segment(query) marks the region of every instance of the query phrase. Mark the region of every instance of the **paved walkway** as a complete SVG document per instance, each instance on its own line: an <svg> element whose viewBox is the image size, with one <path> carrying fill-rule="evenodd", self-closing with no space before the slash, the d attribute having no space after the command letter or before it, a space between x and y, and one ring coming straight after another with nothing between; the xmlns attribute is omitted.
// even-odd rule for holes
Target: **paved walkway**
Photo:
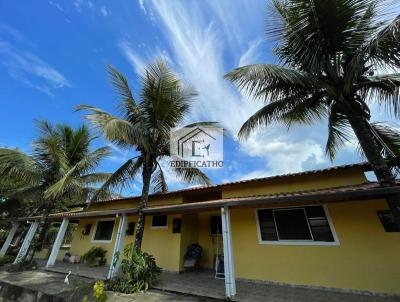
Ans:
<svg viewBox="0 0 400 302"><path fill-rule="evenodd" d="M45 269L46 260L36 260L38 264L39 268L44 269L47 271L55 272L67 274L71 271L73 275L90 278L100 280L98 279L105 280L108 274L109 266L90 266L86 264L81 263L77 264L66 263L61 261L56 261L54 266L48 269Z"/></svg>
<svg viewBox="0 0 400 302"><path fill-rule="evenodd" d="M381 296L339 291L335 290L305 288L265 283L258 283L242 281L236 281L237 291L237 295L236 300L240 302L244 301L265 302L329 302L333 301L348 302L400 302L400 296ZM217 299L225 299L225 294L224 281L219 279L215 279L213 273L209 271L203 271L201 272L192 272L180 274L163 272L161 276L160 282L156 285L156 289L170 292L187 294L202 297ZM56 265L50 270L66 274L70 270L76 275L98 279L105 279L109 267L91 267L81 264L68 264L56 261Z"/></svg>
<svg viewBox="0 0 400 302"><path fill-rule="evenodd" d="M388 297L355 293L334 291L335 290L314 289L288 286L273 284L259 283L240 281L236 281L237 293L236 301L267 302L331 302L335 301L346 302L400 302L400 296L395 296ZM168 273L163 273L160 281L156 287L160 289L176 292L182 292L205 297L224 298L224 281L215 279L212 273L208 272L200 273L186 273L182 274Z"/></svg>
<svg viewBox="0 0 400 302"><path fill-rule="evenodd" d="M91 297L92 293L92 285L93 279L85 278L71 275L69 278L70 286L64 283L65 274L51 272L37 271L27 271L15 273L8 273L4 271L0 271L0 302L9 302L13 301L22 302L51 301L59 301L74 302L81 301L85 295ZM214 301L207 298L195 297L186 295L163 292L155 290L135 295L127 295L110 292L108 292L108 301L119 302L171 302L175 301L188 302L209 302Z"/></svg>

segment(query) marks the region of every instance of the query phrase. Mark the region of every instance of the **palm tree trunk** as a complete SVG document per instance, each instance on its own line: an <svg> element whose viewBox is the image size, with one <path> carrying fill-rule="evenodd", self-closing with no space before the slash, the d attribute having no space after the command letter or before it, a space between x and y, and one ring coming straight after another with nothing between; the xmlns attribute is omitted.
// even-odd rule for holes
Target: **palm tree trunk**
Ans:
<svg viewBox="0 0 400 302"><path fill-rule="evenodd" d="M368 124L368 121L358 114L349 114L348 118L352 128L368 161L370 164L381 186L386 187L396 185L395 178L390 169L387 163L381 154L377 145L373 137ZM392 194L386 197L387 202L397 224L400 228L400 194Z"/></svg>
<svg viewBox="0 0 400 302"><path fill-rule="evenodd" d="M140 200L140 203L138 211L138 219L137 228L134 246L135 249L141 249L143 235L144 231L145 223L145 216L143 212L143 209L147 206L148 200L152 170L152 164L146 164L143 168L142 176L143 182L142 192Z"/></svg>

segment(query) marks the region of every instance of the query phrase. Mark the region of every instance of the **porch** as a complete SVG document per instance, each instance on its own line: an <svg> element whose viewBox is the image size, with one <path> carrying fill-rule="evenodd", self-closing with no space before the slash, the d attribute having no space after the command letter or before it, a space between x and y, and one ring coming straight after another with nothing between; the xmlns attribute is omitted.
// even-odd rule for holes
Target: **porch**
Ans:
<svg viewBox="0 0 400 302"><path fill-rule="evenodd" d="M354 302L400 302L400 296L371 295L354 291L350 291L320 288L316 288L257 282L241 280L236 280L237 294L234 301L250 301L259 302L263 301L284 302L296 301L297 302L307 302L311 301L326 302L331 301ZM181 273L162 272L161 277L155 288L157 290L165 291L208 298L224 300L225 296L224 280L214 278L214 272L207 270L198 271ZM51 272L63 273L66 274L71 270L73 275L95 279L106 279L108 271L108 267L93 267L83 264L69 264L58 260L52 268L45 268L45 261L39 260L38 264L41 269Z"/></svg>
<svg viewBox="0 0 400 302"><path fill-rule="evenodd" d="M41 259L36 259L39 269L47 271L52 272L67 274L71 271L72 275L89 278L99 280L106 280L109 269L109 266L90 266L86 264L80 263L74 264L56 260L55 264L51 267L46 268L47 260Z"/></svg>

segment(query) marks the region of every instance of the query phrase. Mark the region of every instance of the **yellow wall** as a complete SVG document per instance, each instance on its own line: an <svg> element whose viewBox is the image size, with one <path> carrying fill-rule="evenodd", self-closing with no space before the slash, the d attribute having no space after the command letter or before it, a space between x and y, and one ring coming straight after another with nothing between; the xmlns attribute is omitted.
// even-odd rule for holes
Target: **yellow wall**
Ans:
<svg viewBox="0 0 400 302"><path fill-rule="evenodd" d="M133 199L131 200L124 200L120 201L116 200L108 202L98 202L93 203L88 209L88 211L108 210L112 209L133 208L138 207L139 203L139 199ZM148 202L149 206L163 205L174 204L182 203L182 197L178 195L169 195L167 196L161 197L157 199L150 197Z"/></svg>
<svg viewBox="0 0 400 302"><path fill-rule="evenodd" d="M235 197L252 196L259 194L271 194L283 192L290 192L306 190L318 189L341 186L345 186L367 182L367 180L363 172L360 168L353 168L348 170L330 171L329 173L287 177L288 178L281 178L260 182L245 183L232 186L227 186L222 188L222 194L223 198Z"/></svg>
<svg viewBox="0 0 400 302"><path fill-rule="evenodd" d="M307 246L265 245L259 244L256 222L255 209L232 209L231 214L233 242L236 276L240 278L272 281L303 285L308 285L376 291L381 292L400 293L400 263L398 259L400 252L400 233L389 233L385 232L375 211L387 209L386 202L378 200L329 204L328 208L335 229L340 242L340 246Z"/></svg>
<svg viewBox="0 0 400 302"><path fill-rule="evenodd" d="M182 271L184 270L183 262L184 264L184 257L188 247L192 244L199 244L198 220L198 216L195 214L183 214L182 217L181 231L180 252L180 265L179 270Z"/></svg>
<svg viewBox="0 0 400 302"><path fill-rule="evenodd" d="M142 247L143 250L153 255L156 259L158 266L166 270L173 271L179 271L180 265L180 240L181 234L172 234L172 224L173 218L180 218L180 215L168 215L168 228L151 228L152 217L146 217L146 221Z"/></svg>
<svg viewBox="0 0 400 302"><path fill-rule="evenodd" d="M199 243L203 249L203 255L201 263L202 266L207 268L214 269L214 260L216 255L222 251L222 236L210 236L210 217L214 215L220 215L220 211L215 211L213 212L209 212L199 213L198 216L199 226L198 224L199 239Z"/></svg>
<svg viewBox="0 0 400 302"><path fill-rule="evenodd" d="M163 269L174 271L179 271L180 265L180 234L172 234L172 222L174 217L180 217L180 215L176 215L172 216L168 216L168 228L151 228L151 217L146 217L146 221L143 241L142 245L142 249L156 257L157 263ZM112 239L111 243L93 243L92 241L96 227L96 219L81 219L77 229L74 233L70 251L71 255L77 255L81 256L87 252L90 248L95 246L104 248L107 252L106 256L107 264L110 264L112 256L117 231L119 222L119 218L117 218L114 227ZM135 233L131 236L125 236L124 243L124 247L128 244L133 243L135 237L137 224L135 226ZM91 234L85 236L81 234L84 226L89 223L93 224L90 233ZM128 217L128 222L136 222L137 218L135 217Z"/></svg>
<svg viewBox="0 0 400 302"><path fill-rule="evenodd" d="M339 246L312 246L268 245L260 244L258 240L255 209L232 209L231 213L233 242L236 278L240 278L289 283L293 284L345 288L393 293L400 293L400 262L398 258L400 254L400 233L386 233L377 216L376 211L386 209L388 205L382 200L335 203L327 205L335 229L340 242ZM217 252L217 245L222 246L222 240L209 235L210 215L219 215L220 211L168 216L168 228L162 229L151 228L151 218L147 216L142 249L155 256L158 265L167 270L178 271L183 269L183 258L187 248L192 243L199 243L203 248L202 267L214 268L214 257ZM347 170L277 179L263 182L248 183L222 187L223 197L246 196L314 189L363 183L366 179L361 169L353 168ZM101 246L108 250L107 259L110 264L118 222L116 222L112 243L104 244L92 244L91 239L95 230L95 219L82 219L72 241L71 254L83 255L92 246ZM117 209L135 206L133 200L92 205L91 210ZM183 198L179 195L171 195L157 200L152 200L150 205L181 203ZM182 217L182 234L172 234L172 222L174 217ZM93 227L89 236L81 236L82 227L87 223L92 223ZM125 236L125 245L134 241L134 236ZM129 221L135 221L137 217L129 217Z"/></svg>
<svg viewBox="0 0 400 302"><path fill-rule="evenodd" d="M79 220L78 228L76 230L73 235L73 238L71 244L70 253L73 255L77 255L82 256L92 247L100 247L107 250L106 258L107 260L107 264L111 263L113 249L114 245L119 222L119 218L116 217L113 231L112 240L110 243L100 243L96 242L96 243L92 242L92 238L93 238L96 227L96 223L97 219L95 217L90 219L83 219ZM89 235L82 235L82 230L86 224L92 224L91 230Z"/></svg>

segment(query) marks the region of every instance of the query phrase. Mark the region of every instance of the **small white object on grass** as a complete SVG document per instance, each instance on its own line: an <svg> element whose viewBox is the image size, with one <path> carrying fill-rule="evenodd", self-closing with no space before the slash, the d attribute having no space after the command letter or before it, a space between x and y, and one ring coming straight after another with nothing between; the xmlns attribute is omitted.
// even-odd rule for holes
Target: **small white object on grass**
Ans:
<svg viewBox="0 0 400 302"><path fill-rule="evenodd" d="M64 282L65 284L69 285L69 277L68 279L69 275L73 272L69 271L68 275L65 277Z"/></svg>

